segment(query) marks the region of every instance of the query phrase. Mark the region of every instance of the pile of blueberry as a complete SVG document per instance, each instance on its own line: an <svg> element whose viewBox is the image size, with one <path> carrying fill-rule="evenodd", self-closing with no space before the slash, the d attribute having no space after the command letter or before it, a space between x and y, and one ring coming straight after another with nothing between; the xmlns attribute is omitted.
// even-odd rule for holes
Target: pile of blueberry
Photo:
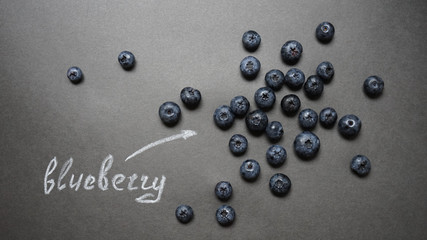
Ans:
<svg viewBox="0 0 427 240"><path fill-rule="evenodd" d="M309 76L306 80L304 73L298 68L290 68L286 74L276 68L267 72L265 76L266 87L259 88L254 95L254 100L258 109L249 112L250 104L246 96L237 96L232 98L229 105L222 105L215 109L213 119L216 126L223 130L229 129L233 124L236 118L244 118L248 130L255 135L260 135L265 133L271 142L276 143L281 139L284 133L282 124L277 121L270 121L266 112L272 108L276 101L275 91L279 90L285 85L293 91L303 90L308 99L318 99L321 95L325 84L329 83L334 75L334 67L330 62L324 61L317 66L316 75ZM313 109L307 108L300 111L301 101L296 94L288 94L281 99L280 106L284 114L291 117L298 113L298 122L303 131L296 136L293 144L296 155L302 159L307 160L314 158L320 149L320 139L312 131L319 121L321 126L328 129L333 128L339 118L335 109L331 107L325 107L318 115ZM338 122L338 131L346 139L356 138L362 126L361 120L356 115L348 114L340 118ZM178 104L170 100L160 105L158 113L161 120L166 126L174 126L179 122L181 115L181 110ZM296 40L289 40L281 47L281 55L284 62L288 65L295 65L299 60L303 52L303 46ZM271 191L274 195L282 197L288 193L291 187L291 180L284 173L276 173L270 178L269 185ZM262 65L259 60L252 56L247 56L240 62L240 69L242 76L248 80L256 79ZM273 143L266 152L266 160L271 167L277 168L283 165L287 158L286 148ZM384 81L379 76L370 76L363 82L363 88L367 96L374 98L380 96L384 88ZM250 182L257 179L261 170L259 162L253 159L247 159L241 164L240 174L243 179ZM201 92L193 87L184 87L180 94L181 101L188 109L195 109L201 101ZM365 155L355 155L350 164L350 169L360 177L366 176L372 167L370 161ZM240 134L234 134L229 141L229 148L232 154L236 156L244 154L248 147L248 141L246 137ZM235 218L235 211L230 205L221 205L216 212L216 219L220 225L225 226L232 224ZM335 32L334 26L328 22L323 22L317 26L315 33L318 40L325 44L332 40ZM251 53L257 50L261 42L261 36L256 32L251 30L244 33L242 39L243 47ZM233 190L230 182L220 181L215 187L215 193L219 200L224 202L230 199ZM175 212L176 218L183 223L189 223L195 214L190 206L184 204L178 206ZM131 70L135 64L135 57L130 51L123 51L118 55L118 60L124 70ZM67 77L72 83L77 84L83 80L83 73L79 67L71 67L67 72Z"/></svg>

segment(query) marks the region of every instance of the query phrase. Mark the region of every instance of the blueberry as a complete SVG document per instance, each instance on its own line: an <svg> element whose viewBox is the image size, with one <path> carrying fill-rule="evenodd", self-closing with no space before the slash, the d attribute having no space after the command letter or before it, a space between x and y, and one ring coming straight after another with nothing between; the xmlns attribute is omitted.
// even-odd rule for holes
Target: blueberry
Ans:
<svg viewBox="0 0 427 240"><path fill-rule="evenodd" d="M216 124L219 128L223 129L227 129L231 127L233 125L235 116L234 115L232 112L230 107L225 105L221 105L223 106L219 106L215 111L213 117Z"/></svg>
<svg viewBox="0 0 427 240"><path fill-rule="evenodd" d="M235 155L241 155L245 153L248 147L248 143L247 138L240 134L235 134L230 138L229 143L229 148L231 152Z"/></svg>
<svg viewBox="0 0 427 240"><path fill-rule="evenodd" d="M279 167L282 165L283 165L287 158L287 154L286 149L279 145L273 145L269 147L266 153L266 158L268 163L273 167Z"/></svg>
<svg viewBox="0 0 427 240"><path fill-rule="evenodd" d="M322 110L319 115L319 121L322 126L326 128L332 128L335 124L337 120L337 113L335 109L330 107L327 107Z"/></svg>
<svg viewBox="0 0 427 240"><path fill-rule="evenodd" d="M316 99L320 97L323 91L323 82L317 75L313 75L308 77L304 85L304 91L308 97L312 99Z"/></svg>
<svg viewBox="0 0 427 240"><path fill-rule="evenodd" d="M339 120L338 125L338 129L341 135L345 137L346 138L351 139L356 137L360 131L361 127L361 120L356 116L352 114L349 114L344 116Z"/></svg>
<svg viewBox="0 0 427 240"><path fill-rule="evenodd" d="M283 112L287 115L293 115L297 113L300 108L301 104L301 102L298 96L293 94L288 94L283 97L281 101L281 107Z"/></svg>
<svg viewBox="0 0 427 240"><path fill-rule="evenodd" d="M131 52L127 51L123 51L119 54L118 59L118 60L120 64L125 70L129 70L133 68L135 64L135 57Z"/></svg>
<svg viewBox="0 0 427 240"><path fill-rule="evenodd" d="M250 107L250 104L247 98L243 96L236 96L231 100L230 105L231 111L238 117L244 117L247 113Z"/></svg>
<svg viewBox="0 0 427 240"><path fill-rule="evenodd" d="M270 109L274 105L276 98L274 91L271 88L267 87L261 87L255 92L254 97L255 102L258 107L264 110L266 110Z"/></svg>
<svg viewBox="0 0 427 240"><path fill-rule="evenodd" d="M83 75L81 69L79 67L73 66L68 69L67 74L68 79L74 84L80 83L82 81L83 77Z"/></svg>
<svg viewBox="0 0 427 240"><path fill-rule="evenodd" d="M190 222L194 215L193 210L190 206L186 205L179 205L176 210L175 213L176 218L182 223L186 223Z"/></svg>
<svg viewBox="0 0 427 240"><path fill-rule="evenodd" d="M247 127L251 132L256 133L262 133L266 129L268 122L268 118L266 114L266 113L261 110L254 110L247 115L245 121Z"/></svg>
<svg viewBox="0 0 427 240"><path fill-rule="evenodd" d="M255 160L251 159L248 159L243 162L240 168L240 173L243 178L248 181L254 181L259 176L260 172L260 167L259 163Z"/></svg>
<svg viewBox="0 0 427 240"><path fill-rule="evenodd" d="M320 148L320 139L313 133L309 131L305 131L297 135L294 141L294 149L296 153L300 158L308 160L314 158L318 152Z"/></svg>
<svg viewBox="0 0 427 240"><path fill-rule="evenodd" d="M308 108L301 111L298 117L299 123L300 126L305 130L310 130L314 129L318 121L318 114L313 110L309 108Z"/></svg>
<svg viewBox="0 0 427 240"><path fill-rule="evenodd" d="M302 46L298 41L294 40L289 40L291 41L288 41L282 46L281 51L281 55L284 62L288 64L293 65L297 63L301 56L303 51L303 47Z"/></svg>
<svg viewBox="0 0 427 240"><path fill-rule="evenodd" d="M365 156L363 155L357 155L353 157L353 158L350 165L351 170L361 177L365 176L370 172L371 166L370 160Z"/></svg>
<svg viewBox="0 0 427 240"><path fill-rule="evenodd" d="M218 198L223 201L230 199L233 190L231 185L230 182L225 181L221 181L217 183L215 187L215 193Z"/></svg>
<svg viewBox="0 0 427 240"><path fill-rule="evenodd" d="M186 87L181 90L180 97L183 103L189 108L194 108L198 106L201 100L201 95L200 91L191 87Z"/></svg>
<svg viewBox="0 0 427 240"><path fill-rule="evenodd" d="M255 79L260 70L261 66L261 65L260 61L256 58L252 56L247 56L241 61L240 66L240 70L243 76L247 79Z"/></svg>
<svg viewBox="0 0 427 240"><path fill-rule="evenodd" d="M378 97L382 92L384 88L384 82L380 77L376 76L369 76L364 82L363 87L366 94L367 95L372 98Z"/></svg>
<svg viewBox="0 0 427 240"><path fill-rule="evenodd" d="M162 104L159 109L159 116L163 123L170 126L174 125L179 121L181 114L181 110L179 106L175 103L169 101Z"/></svg>
<svg viewBox="0 0 427 240"><path fill-rule="evenodd" d="M301 89L305 81L305 75L300 69L296 68L290 68L292 69L288 70L285 76L284 85L285 83L288 87L290 89L295 91Z"/></svg>
<svg viewBox="0 0 427 240"><path fill-rule="evenodd" d="M277 91L281 89L284 83L285 79L283 72L277 69L273 69L266 73L265 78L266 85L275 91Z"/></svg>
<svg viewBox="0 0 427 240"><path fill-rule="evenodd" d="M227 226L232 224L235 218L235 211L231 206L225 205L223 205L219 207L216 212L216 218L219 224L223 226Z"/></svg>
<svg viewBox="0 0 427 240"><path fill-rule="evenodd" d="M329 22L323 22L319 24L316 29L316 35L317 39L321 42L326 43L331 41L334 35L335 30L333 25Z"/></svg>
<svg viewBox="0 0 427 240"><path fill-rule="evenodd" d="M317 76L318 76L322 79L324 83L329 83L333 77L334 75L334 69L333 65L329 62L327 61L323 61L325 62L320 63L317 68L316 71Z"/></svg>
<svg viewBox="0 0 427 240"><path fill-rule="evenodd" d="M291 182L289 178L285 175L281 173L276 173L270 178L269 185L271 192L277 196L285 196L289 191L291 187Z"/></svg>
<svg viewBox="0 0 427 240"><path fill-rule="evenodd" d="M269 122L266 128L266 134L268 138L272 141L279 141L282 137L284 133L283 128L281 123L277 121L271 121L273 122Z"/></svg>
<svg viewBox="0 0 427 240"><path fill-rule="evenodd" d="M242 37L242 42L245 49L252 52L258 49L259 46L261 42L261 36L256 32L252 30L248 30L250 31L245 32Z"/></svg>

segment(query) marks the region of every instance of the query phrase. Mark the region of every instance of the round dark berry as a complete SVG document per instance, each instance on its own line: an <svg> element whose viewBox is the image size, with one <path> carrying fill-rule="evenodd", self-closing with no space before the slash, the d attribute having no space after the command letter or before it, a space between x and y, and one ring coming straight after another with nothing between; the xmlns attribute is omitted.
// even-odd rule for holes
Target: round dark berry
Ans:
<svg viewBox="0 0 427 240"><path fill-rule="evenodd" d="M260 173L260 167L259 163L255 160L251 159L248 159L243 162L240 168L240 173L243 178L248 181L252 181L256 180Z"/></svg>
<svg viewBox="0 0 427 240"><path fill-rule="evenodd" d="M273 69L266 73L265 78L266 85L275 91L277 91L281 89L284 83L285 79L283 72L277 69Z"/></svg>
<svg viewBox="0 0 427 240"><path fill-rule="evenodd" d="M168 102L163 103L159 108L159 114L161 121L167 125L174 125L179 121L181 114L181 110L180 108L176 103L168 101Z"/></svg>
<svg viewBox="0 0 427 240"><path fill-rule="evenodd" d="M317 76L318 76L322 79L324 83L329 83L332 79L334 75L334 69L333 65L329 62L327 61L323 61L325 62L320 63L317 68L316 71Z"/></svg>
<svg viewBox="0 0 427 240"><path fill-rule="evenodd" d="M384 86L384 82L380 77L376 76L369 76L364 82L363 87L366 94L367 95L372 98L378 97L383 92Z"/></svg>
<svg viewBox="0 0 427 240"><path fill-rule="evenodd" d="M233 191L230 182L225 181L221 181L217 183L215 187L215 193L219 200L225 201L231 198L232 192Z"/></svg>
<svg viewBox="0 0 427 240"><path fill-rule="evenodd" d="M319 115L319 121L322 126L326 128L332 128L335 124L337 120L337 113L335 109L330 107L327 107L322 110Z"/></svg>
<svg viewBox="0 0 427 240"><path fill-rule="evenodd" d="M248 147L248 143L247 138L240 134L235 134L230 138L229 143L229 148L231 152L235 155L241 155L245 153Z"/></svg>
<svg viewBox="0 0 427 240"><path fill-rule="evenodd" d="M186 223L190 222L194 215L193 210L190 206L186 205L179 205L176 210L175 213L176 218L182 223Z"/></svg>
<svg viewBox="0 0 427 240"><path fill-rule="evenodd" d="M365 156L363 155L356 155L352 160L350 166L351 170L361 177L365 176L370 172L371 166L370 160Z"/></svg>
<svg viewBox="0 0 427 240"><path fill-rule="evenodd" d="M350 139L355 138L359 133L362 125L361 120L356 116L352 114L349 114L344 116L339 120L338 125L338 130L343 137Z"/></svg>
<svg viewBox="0 0 427 240"><path fill-rule="evenodd" d="M230 107L225 105L221 105L223 106L219 106L215 111L213 115L214 121L219 128L224 129L224 130L229 128L233 125L235 117L233 113L232 112Z"/></svg>
<svg viewBox="0 0 427 240"><path fill-rule="evenodd" d="M317 123L318 119L318 114L313 110L309 108L308 108L301 111L298 117L299 123L302 129L306 130L310 130L314 129Z"/></svg>
<svg viewBox="0 0 427 240"><path fill-rule="evenodd" d="M295 91L301 89L305 81L305 75L300 69L296 68L292 68L286 73L284 82L288 87L290 89Z"/></svg>
<svg viewBox="0 0 427 240"><path fill-rule="evenodd" d="M180 97L182 101L186 106L190 108L194 108L198 106L201 100L201 95L200 91L191 87L186 87L184 88L183 88L180 94Z"/></svg>
<svg viewBox="0 0 427 240"><path fill-rule="evenodd" d="M75 66L68 68L67 75L68 79L74 84L76 84L81 82L83 78L83 74L80 68Z"/></svg>
<svg viewBox="0 0 427 240"><path fill-rule="evenodd" d="M287 158L287 154L286 149L279 145L273 145L269 147L266 153L266 158L268 163L273 167L279 167L283 165Z"/></svg>
<svg viewBox="0 0 427 240"><path fill-rule="evenodd" d="M129 70L133 68L135 64L135 57L132 52L127 51L123 51L119 54L118 59L118 60L120 64L125 70Z"/></svg>
<svg viewBox="0 0 427 240"><path fill-rule="evenodd" d="M256 32L252 30L248 30L250 31L245 32L242 37L242 42L245 49L252 52L258 49L259 46L261 42L261 36Z"/></svg>
<svg viewBox="0 0 427 240"><path fill-rule="evenodd" d="M258 107L264 110L267 110L272 108L275 102L276 98L274 91L271 88L267 87L261 87L255 92L254 97L255 102Z"/></svg>
<svg viewBox="0 0 427 240"><path fill-rule="evenodd" d="M284 131L281 123L277 121L271 121L273 122L269 122L266 128L266 134L269 139L274 142L279 141L282 137L284 133Z"/></svg>
<svg viewBox="0 0 427 240"><path fill-rule="evenodd" d="M298 41L294 40L289 40L291 41L288 41L282 46L281 51L281 55L284 62L288 64L293 65L297 63L301 57L303 51L303 47L302 46Z"/></svg>
<svg viewBox="0 0 427 240"><path fill-rule="evenodd" d="M291 187L291 182L289 178L285 175L281 173L276 173L278 174L275 174L270 178L269 185L271 192L277 196L285 196L289 191Z"/></svg>
<svg viewBox="0 0 427 240"><path fill-rule="evenodd" d="M309 131L305 131L297 135L294 141L294 149L296 153L300 158L308 160L314 158L318 152L320 148L320 139L313 133Z"/></svg>
<svg viewBox="0 0 427 240"><path fill-rule="evenodd" d="M256 78L256 77L260 70L261 66L261 65L260 61L256 58L252 56L247 56L241 61L240 66L240 70L242 74L246 79L251 79L249 80Z"/></svg>
<svg viewBox="0 0 427 240"><path fill-rule="evenodd" d="M238 117L244 117L247 113L250 107L250 104L247 98L243 96L236 96L231 100L230 105L231 111Z"/></svg>
<svg viewBox="0 0 427 240"><path fill-rule="evenodd" d="M316 35L317 39L321 42L326 43L331 41L334 35L335 30L333 25L329 22L323 22L319 24L316 29Z"/></svg>
<svg viewBox="0 0 427 240"><path fill-rule="evenodd" d="M245 121L247 127L251 132L256 133L263 133L266 128L268 124L268 118L266 113L261 110L255 110L251 112L246 116Z"/></svg>
<svg viewBox="0 0 427 240"><path fill-rule="evenodd" d="M316 99L320 97L323 91L324 85L322 80L316 75L313 75L308 77L304 85L304 91L306 94L306 96L312 99Z"/></svg>
<svg viewBox="0 0 427 240"><path fill-rule="evenodd" d="M281 108L282 110L285 114L290 116L296 114L300 108L301 104L301 102L298 96L293 94L288 94L283 97L281 101Z"/></svg>
<svg viewBox="0 0 427 240"><path fill-rule="evenodd" d="M216 218L219 224L223 226L227 226L232 224L234 222L235 216L235 211L231 206L225 205L223 205L219 207L216 212Z"/></svg>

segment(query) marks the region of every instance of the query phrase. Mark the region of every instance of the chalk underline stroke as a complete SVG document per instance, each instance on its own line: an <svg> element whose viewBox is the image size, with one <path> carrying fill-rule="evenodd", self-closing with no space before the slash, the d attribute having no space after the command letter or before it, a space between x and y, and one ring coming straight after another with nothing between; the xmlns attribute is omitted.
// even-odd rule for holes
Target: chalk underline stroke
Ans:
<svg viewBox="0 0 427 240"><path fill-rule="evenodd" d="M193 136L197 135L197 132L196 132L192 130L182 130L181 133L174 135L158 140L143 147L127 157L125 161L127 161L132 158L136 156L149 149L161 144L172 141L176 140L181 139L181 138L185 140Z"/></svg>

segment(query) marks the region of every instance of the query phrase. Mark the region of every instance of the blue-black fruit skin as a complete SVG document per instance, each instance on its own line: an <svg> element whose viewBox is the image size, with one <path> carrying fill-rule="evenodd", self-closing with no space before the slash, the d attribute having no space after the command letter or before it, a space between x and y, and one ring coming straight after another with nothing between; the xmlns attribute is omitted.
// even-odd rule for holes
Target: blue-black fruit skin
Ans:
<svg viewBox="0 0 427 240"><path fill-rule="evenodd" d="M275 91L277 91L281 89L284 84L285 78L285 76L282 71L281 71L277 69L273 69L266 73L265 78L266 85Z"/></svg>
<svg viewBox="0 0 427 240"><path fill-rule="evenodd" d="M242 42L245 49L251 52L256 51L258 48L261 42L261 37L256 31L250 30L246 32L245 32L242 37Z"/></svg>
<svg viewBox="0 0 427 240"><path fill-rule="evenodd" d="M317 154L320 148L320 139L313 133L309 131L303 131L303 132L299 134L295 137L294 144L294 148L295 152L300 158L304 160L308 160L314 158Z"/></svg>
<svg viewBox="0 0 427 240"><path fill-rule="evenodd" d="M215 187L215 195L222 201L226 201L230 199L233 191L232 186L229 181L221 181L217 183Z"/></svg>
<svg viewBox="0 0 427 240"><path fill-rule="evenodd" d="M322 94L324 86L323 82L317 75L313 75L308 77L304 85L304 91L307 97L311 99L319 99Z"/></svg>
<svg viewBox="0 0 427 240"><path fill-rule="evenodd" d="M271 141L275 142L279 141L282 137L284 133L283 127L281 123L277 121L272 121L268 123L268 124L265 131L267 136Z"/></svg>
<svg viewBox="0 0 427 240"><path fill-rule="evenodd" d="M217 108L214 113L213 116L214 121L217 126L222 129L225 130L229 128L233 125L235 117L233 113L232 112L230 107L226 105L222 105Z"/></svg>
<svg viewBox="0 0 427 240"><path fill-rule="evenodd" d="M318 121L318 115L313 109L307 108L308 109L303 109L298 116L299 124L303 130L310 130L314 129Z"/></svg>
<svg viewBox="0 0 427 240"><path fill-rule="evenodd" d="M255 160L251 159L246 159L242 164L240 168L240 174L242 177L244 179L248 181L255 181L258 177L261 171L259 163Z"/></svg>
<svg viewBox="0 0 427 240"><path fill-rule="evenodd" d="M276 100L276 96L273 90L269 87L261 87L255 92L254 96L254 100L256 104L260 109L267 110L272 108Z"/></svg>
<svg viewBox="0 0 427 240"><path fill-rule="evenodd" d="M338 115L335 109L331 107L327 107L323 109L322 110L319 115L319 123L325 128L332 128L335 124L337 120Z"/></svg>
<svg viewBox="0 0 427 240"><path fill-rule="evenodd" d="M271 192L275 195L281 197L287 195L291 188L291 181L287 175L280 173L276 173L270 178L269 185Z"/></svg>
<svg viewBox="0 0 427 240"><path fill-rule="evenodd" d="M229 148L232 153L237 156L243 155L247 150L248 146L248 141L246 137L240 134L235 134L230 138L229 143Z"/></svg>
<svg viewBox="0 0 427 240"><path fill-rule="evenodd" d="M301 44L297 41L295 40L291 40L289 41L288 41L282 46L281 51L281 55L283 60L286 64L293 65L297 63L301 57L302 56L303 48Z"/></svg>
<svg viewBox="0 0 427 240"><path fill-rule="evenodd" d="M333 39L335 31L335 29L332 23L328 22L321 22L316 28L315 34L317 39L321 42L323 43L327 43L331 41Z"/></svg>
<svg viewBox="0 0 427 240"><path fill-rule="evenodd" d="M184 205L184 204L178 206L175 212L175 215L178 221L179 221L182 223L187 223L191 221L194 215L193 209L188 205Z"/></svg>
<svg viewBox="0 0 427 240"><path fill-rule="evenodd" d="M329 83L332 79L334 75L334 69L333 64L327 61L324 61L319 64L316 70L316 74L322 79L324 83Z"/></svg>
<svg viewBox="0 0 427 240"><path fill-rule="evenodd" d="M288 94L283 97L281 101L281 108L284 114L288 115L289 116L295 115L299 110L301 106L301 102L298 96L294 94Z"/></svg>
<svg viewBox="0 0 427 240"><path fill-rule="evenodd" d="M366 156L362 155L357 155L355 156L354 156L350 164L350 169L359 176L362 177L367 176L371 169L371 163L369 159Z"/></svg>
<svg viewBox="0 0 427 240"><path fill-rule="evenodd" d="M271 166L276 168L282 166L285 162L287 158L287 153L284 147L283 147L279 145L273 145L269 147L266 153L266 159L267 161Z"/></svg>
<svg viewBox="0 0 427 240"><path fill-rule="evenodd" d="M199 105L200 102L202 97L200 91L197 89L190 87L186 87L181 90L180 97L183 103L190 109L195 108Z"/></svg>
<svg viewBox="0 0 427 240"><path fill-rule="evenodd" d="M373 75L375 76L370 76L364 81L363 88L366 95L372 98L375 98L381 95L384 89L384 81L380 77Z"/></svg>
<svg viewBox="0 0 427 240"><path fill-rule="evenodd" d="M240 66L240 70L242 74L246 79L250 80L255 79L259 72L261 67L261 63L260 62L256 57L252 56L247 56L241 61Z"/></svg>
<svg viewBox="0 0 427 240"><path fill-rule="evenodd" d="M227 205L223 205L219 207L216 212L216 218L218 223L223 226L228 226L232 224L234 222L236 214L234 209L231 206Z"/></svg>
<svg viewBox="0 0 427 240"><path fill-rule="evenodd" d="M79 67L73 66L74 67L70 67L67 71L67 77L73 84L77 84L81 82L83 79L83 75L82 71Z"/></svg>
<svg viewBox="0 0 427 240"><path fill-rule="evenodd" d="M251 112L246 116L245 121L247 127L249 131L251 131L253 133L260 133L264 132L268 124L268 117L266 113L261 110L258 109Z"/></svg>
<svg viewBox="0 0 427 240"><path fill-rule="evenodd" d="M305 80L305 75L300 69L296 68L290 68L292 69L288 70L285 76L284 84L290 89L294 91L301 89L304 84Z"/></svg>
<svg viewBox="0 0 427 240"><path fill-rule="evenodd" d="M159 116L163 123L169 126L173 126L173 125L177 124L180 119L181 115L181 110L179 106L179 105L174 102L169 101L164 103L159 107Z"/></svg>
<svg viewBox="0 0 427 240"><path fill-rule="evenodd" d="M243 96L237 96L233 98L232 99L230 102L230 106L231 110L235 115L237 117L243 117L246 115L250 108L250 104L247 98Z"/></svg>
<svg viewBox="0 0 427 240"><path fill-rule="evenodd" d="M341 118L340 119L338 123L338 130L342 136L348 139L353 139L358 135L360 131L362 126L362 122L361 121L357 116L352 114L347 114L349 115L346 115Z"/></svg>
<svg viewBox="0 0 427 240"><path fill-rule="evenodd" d="M135 65L135 58L134 54L129 51L123 51L119 54L118 59L118 60L120 64L125 70L129 70L133 68Z"/></svg>

